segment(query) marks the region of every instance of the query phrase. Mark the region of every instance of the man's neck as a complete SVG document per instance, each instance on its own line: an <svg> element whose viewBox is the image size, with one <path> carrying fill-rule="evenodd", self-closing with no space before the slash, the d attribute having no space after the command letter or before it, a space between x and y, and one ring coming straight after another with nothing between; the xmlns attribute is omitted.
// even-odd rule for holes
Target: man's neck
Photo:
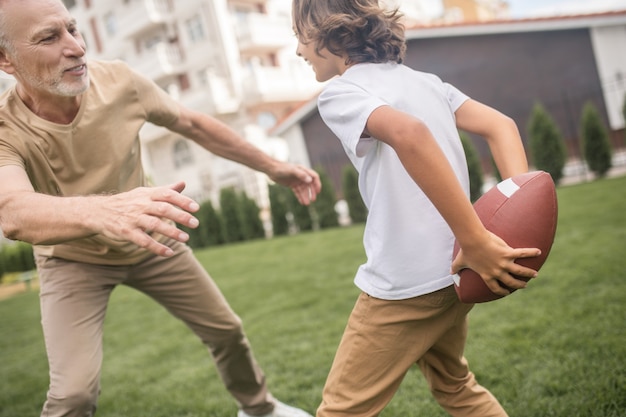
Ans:
<svg viewBox="0 0 626 417"><path fill-rule="evenodd" d="M26 91L18 84L16 90L19 97L26 106L35 114L42 119L59 124L70 124L75 118L80 108L82 94L74 97L54 96L45 96L30 94Z"/></svg>

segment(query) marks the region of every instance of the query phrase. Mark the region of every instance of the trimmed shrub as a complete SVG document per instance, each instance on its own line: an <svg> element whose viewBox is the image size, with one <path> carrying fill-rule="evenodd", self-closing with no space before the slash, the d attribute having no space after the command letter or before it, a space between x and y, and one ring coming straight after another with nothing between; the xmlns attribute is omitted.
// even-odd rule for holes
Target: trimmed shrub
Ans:
<svg viewBox="0 0 626 417"><path fill-rule="evenodd" d="M470 185L470 199L473 203L482 195L483 179L483 172L479 156L473 143L468 135L461 132L460 136L467 162Z"/></svg>
<svg viewBox="0 0 626 417"><path fill-rule="evenodd" d="M319 167L316 171L319 173L322 188L320 193L318 194L317 199L312 205L314 212L315 219L317 223L317 227L321 229L335 227L339 226L338 216L334 208L337 202L334 188L327 174L323 168Z"/></svg>
<svg viewBox="0 0 626 417"><path fill-rule="evenodd" d="M244 240L249 240L261 238L265 238L265 230L263 226L263 223L260 217L260 209L255 200L249 197L243 192L239 195L242 220Z"/></svg>
<svg viewBox="0 0 626 417"><path fill-rule="evenodd" d="M237 196L236 191L232 188L225 188L220 191L220 204L222 216L224 223L224 239L226 243L243 241L244 239L240 200Z"/></svg>
<svg viewBox="0 0 626 417"><path fill-rule="evenodd" d="M314 209L310 206L306 206L299 203L294 193L288 188L286 193L288 209L292 215L295 228L299 231L313 230L314 226Z"/></svg>
<svg viewBox="0 0 626 417"><path fill-rule="evenodd" d="M14 272L23 272L32 270L36 268L33 252L33 249L31 245L27 243L18 241L7 245L3 245L0 250L0 276L5 273Z"/></svg>
<svg viewBox="0 0 626 417"><path fill-rule="evenodd" d="M368 211L362 199L358 186L358 173L352 165L346 165L343 170L342 182L344 198L348 206L350 216L352 223L362 223L366 221Z"/></svg>
<svg viewBox="0 0 626 417"><path fill-rule="evenodd" d="M288 196L287 194L290 190L286 187L276 184L269 184L269 196L271 213L273 236L287 235L289 232L289 222L287 216L289 212L288 209Z"/></svg>
<svg viewBox="0 0 626 417"><path fill-rule="evenodd" d="M225 242L224 235L224 225L222 217L219 211L215 208L209 199L201 204L199 216L201 222L199 228L200 230L201 240L203 247L214 246L222 244Z"/></svg>
<svg viewBox="0 0 626 417"><path fill-rule="evenodd" d="M610 143L608 133L595 106L590 101L584 105L581 123L581 135L582 153L590 170L600 178L604 177L612 165L612 152Z"/></svg>
<svg viewBox="0 0 626 417"><path fill-rule="evenodd" d="M493 171L493 175L497 183L501 182L503 180L502 175L501 175L493 157L492 156L491 161Z"/></svg>
<svg viewBox="0 0 626 417"><path fill-rule="evenodd" d="M536 169L544 171L550 174L555 184L558 184L563 175L563 170L565 165L567 152L562 137L562 135L553 119L541 104L535 104L532 110L530 121L527 126L529 137L529 145L532 162Z"/></svg>
<svg viewBox="0 0 626 417"><path fill-rule="evenodd" d="M622 112L624 123L624 145L626 145L626 94L625 94L623 103Z"/></svg>

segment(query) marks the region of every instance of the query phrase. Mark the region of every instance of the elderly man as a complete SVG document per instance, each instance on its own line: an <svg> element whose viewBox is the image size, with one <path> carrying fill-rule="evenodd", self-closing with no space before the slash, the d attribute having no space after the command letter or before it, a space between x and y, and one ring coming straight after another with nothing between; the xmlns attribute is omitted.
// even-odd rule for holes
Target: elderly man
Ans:
<svg viewBox="0 0 626 417"><path fill-rule="evenodd" d="M215 360L219 374L240 408L238 416L302 417L310 414L276 401L267 388L265 378L253 356L238 316L232 311L221 292L184 243L189 237L175 225L198 226L194 213L199 204L181 194L185 183L150 188L141 165L138 133L145 121L163 126L198 143L211 152L263 172L278 183L291 187L302 204L309 204L321 189L318 175L311 169L277 161L262 153L214 118L183 108L149 80L132 71L125 63L88 61L85 55L85 44L73 18L60 0L0 0L0 69L16 78L16 86L0 97L0 227L9 238L33 243L41 285L41 309L43 329L50 370L50 386L41 416L91 416L95 413L100 387L103 321L111 291L120 284L138 289L157 301L183 322L207 345Z"/></svg>

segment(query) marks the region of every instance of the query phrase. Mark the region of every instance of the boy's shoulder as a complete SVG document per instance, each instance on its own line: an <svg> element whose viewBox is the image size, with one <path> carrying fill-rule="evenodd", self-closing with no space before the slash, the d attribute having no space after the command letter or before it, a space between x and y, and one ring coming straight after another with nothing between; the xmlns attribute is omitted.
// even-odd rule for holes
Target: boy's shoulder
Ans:
<svg viewBox="0 0 626 417"><path fill-rule="evenodd" d="M441 79L435 74L425 72L406 66L406 65L393 62L388 62L384 63L365 63L357 64L349 68L342 76L332 81L342 80L350 82L361 82L366 83L372 80L379 82L383 80L387 83L391 83L406 79L421 80L428 82L440 83Z"/></svg>

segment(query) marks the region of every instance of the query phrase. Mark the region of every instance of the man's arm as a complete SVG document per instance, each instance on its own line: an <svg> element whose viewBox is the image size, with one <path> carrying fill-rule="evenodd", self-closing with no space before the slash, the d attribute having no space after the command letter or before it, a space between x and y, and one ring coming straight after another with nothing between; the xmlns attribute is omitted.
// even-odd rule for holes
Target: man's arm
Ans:
<svg viewBox="0 0 626 417"><path fill-rule="evenodd" d="M35 192L25 171L20 166L2 166L0 170L0 227L7 238L28 242L32 244L55 244L100 234L116 240L130 241L159 255L168 256L172 254L171 249L155 241L147 232L153 231L180 241L185 242L190 237L165 220L166 219L195 228L199 222L190 214L198 210L198 204L179 193L184 189L184 182L167 187L139 188L121 194L66 197L51 196Z"/></svg>
<svg viewBox="0 0 626 417"><path fill-rule="evenodd" d="M273 181L291 188L300 202L306 205L314 201L321 188L319 176L314 170L298 165L279 161L271 157L244 139L227 125L212 117L181 107L179 119L170 129L194 141L215 155L240 163L268 175Z"/></svg>

